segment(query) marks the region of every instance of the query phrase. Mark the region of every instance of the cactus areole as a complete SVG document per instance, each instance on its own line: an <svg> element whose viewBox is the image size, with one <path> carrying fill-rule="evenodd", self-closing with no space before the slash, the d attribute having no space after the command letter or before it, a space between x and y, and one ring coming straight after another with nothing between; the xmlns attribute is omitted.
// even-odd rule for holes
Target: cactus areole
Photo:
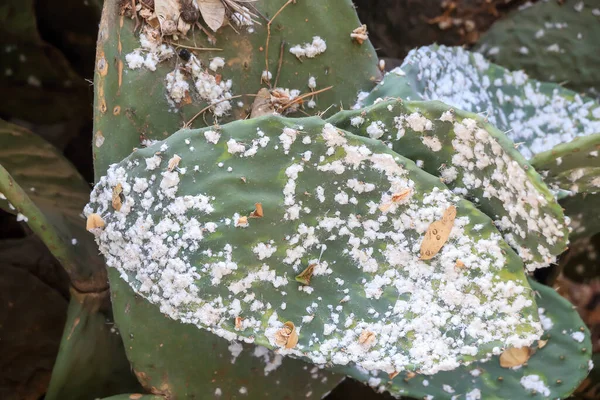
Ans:
<svg viewBox="0 0 600 400"><path fill-rule="evenodd" d="M525 277L522 261L504 240L490 218L426 172L379 141L354 135L316 117L297 119L268 116L197 130L181 130L163 141L138 150L118 164L113 164L95 187L84 214L99 216L105 225L91 229L109 266L117 269L131 288L173 319L192 324L227 339L259 344L319 365L356 365L364 369L392 374L408 370L430 375L498 355L506 348L530 346L543 334L533 293Z"/></svg>

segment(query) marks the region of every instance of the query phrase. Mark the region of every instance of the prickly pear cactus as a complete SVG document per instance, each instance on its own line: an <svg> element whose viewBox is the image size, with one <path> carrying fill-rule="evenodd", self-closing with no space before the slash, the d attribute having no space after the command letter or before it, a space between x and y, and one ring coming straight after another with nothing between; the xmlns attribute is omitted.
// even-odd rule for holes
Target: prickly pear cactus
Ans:
<svg viewBox="0 0 600 400"><path fill-rule="evenodd" d="M566 249L568 233L561 208L539 176L502 133L475 114L454 109L440 102L424 102L393 100L385 100L363 109L339 112L328 120L332 124L356 134L381 140L385 142L398 153L415 161L423 169L429 173L437 176L455 192L474 202L478 208L492 218L506 240L517 252L524 261L528 271L547 266ZM389 87L385 81L383 88Z"/></svg>
<svg viewBox="0 0 600 400"><path fill-rule="evenodd" d="M568 196L560 201L566 213L575 223L576 236L598 232L600 227L592 199L597 190L597 144L600 131L600 103L553 83L541 82L530 79L521 71L512 72L486 61L480 54L467 52L461 48L453 48L432 46L413 50L409 55L402 66L387 74L381 84L373 90L365 102L373 104L378 98L393 97L412 99L440 100L452 106L481 114L516 143L517 148L545 178L551 189L567 191ZM570 161L563 164L563 159Z"/></svg>
<svg viewBox="0 0 600 400"><path fill-rule="evenodd" d="M342 105L350 106L359 91L371 89L380 74L374 49L365 36L351 37L360 24L351 0L328 2L313 0L294 1L264 0L253 2L223 2L242 8L227 13L221 27L201 18L196 6L208 3L219 6L221 2L191 2L186 9L175 10L168 7L179 6L180 2L156 1L154 7L147 6L150 2L132 2L142 9L135 13L135 20L140 22L137 32L129 2L105 1L98 42L95 82L95 128L94 149L96 170L101 174L112 163L120 161L145 139L161 140L184 124L199 127L245 118L250 114L259 89L268 89L268 107L284 114L301 115L322 113ZM177 31L167 29L164 14L167 10L177 16L183 11L190 11L176 21L181 25Z"/></svg>
<svg viewBox="0 0 600 400"><path fill-rule="evenodd" d="M544 175L544 179L551 188L566 190L568 194L561 200L561 204L565 209L571 220L570 225L572 229L570 235L571 241L583 237L590 236L600 231L600 159L598 155L600 148L600 133L576 138L570 142L558 145L547 151L536 155L531 161L533 166Z"/></svg>
<svg viewBox="0 0 600 400"><path fill-rule="evenodd" d="M489 62L479 54L469 52L459 47L429 46L412 50L401 66L388 73L381 82L363 102L370 105L379 98L394 97L411 100L439 100L451 106L482 115L517 144L520 152L528 159L559 144L571 141L576 137L600 133L600 105L590 98L564 88L556 84L531 80L523 71L511 71Z"/></svg>
<svg viewBox="0 0 600 400"><path fill-rule="evenodd" d="M531 286L539 296L537 301L545 335L530 349L527 362L520 367L506 368L501 367L499 357L493 356L486 362L481 361L449 371L440 372L432 376L428 376L403 373L392 378L385 374L371 374L352 368L346 368L344 372L357 379L367 382L375 389L417 398L461 398L473 400L482 399L549 398L555 399L567 398L585 378L593 366L591 359L592 347L589 331L572 305L551 288L530 280Z"/></svg>
<svg viewBox="0 0 600 400"><path fill-rule="evenodd" d="M96 248L92 235L85 231L85 220L81 215L81 209L86 204L90 187L73 166L50 144L26 129L0 120L0 139L2 146L0 153L0 208L17 215L17 219L27 223L30 227L43 241L69 274L73 285L80 291L92 291L99 288L107 288L104 263Z"/></svg>
<svg viewBox="0 0 600 400"><path fill-rule="evenodd" d="M598 98L600 94L600 73L597 66L600 62L600 54L597 50L597 39L600 35L600 0L574 0L565 2L557 1L541 1L513 13L498 21L480 38L476 49L490 59L499 64L511 69L524 70L531 76L539 80L556 82L580 93L587 93Z"/></svg>
<svg viewBox="0 0 600 400"><path fill-rule="evenodd" d="M92 230L107 261L135 291L173 319L200 327L224 338L257 344L320 365L353 365L386 372L415 371L431 374L500 353L505 346L530 346L541 334L534 297L524 276L522 260L506 244L490 219L472 204L453 193L437 178L422 171L411 161L391 151L381 142L349 134L317 118L289 119L278 117L265 117L199 130L184 130L113 165L96 186L84 214L102 224Z"/></svg>
<svg viewBox="0 0 600 400"><path fill-rule="evenodd" d="M193 325L166 318L154 304L136 294L129 284L120 278L117 269L109 270L111 282L111 296L118 324L132 368L144 388L152 393L167 396L201 395L207 398L249 398L273 399L296 398L319 399L334 388L343 377L318 367L277 354L264 347L228 341Z"/></svg>
<svg viewBox="0 0 600 400"><path fill-rule="evenodd" d="M43 242L61 264L70 277L71 293L67 318L59 351L45 397L48 400L70 399L81 400L137 389L139 385L131 373L120 338L107 324L110 306L107 302L108 296L107 274L104 263L98 252L92 235L85 231L85 220L81 215L81 209L86 203L90 187L59 151L27 129L0 120L0 141L2 145L0 152L0 208L17 215L17 220L26 223Z"/></svg>

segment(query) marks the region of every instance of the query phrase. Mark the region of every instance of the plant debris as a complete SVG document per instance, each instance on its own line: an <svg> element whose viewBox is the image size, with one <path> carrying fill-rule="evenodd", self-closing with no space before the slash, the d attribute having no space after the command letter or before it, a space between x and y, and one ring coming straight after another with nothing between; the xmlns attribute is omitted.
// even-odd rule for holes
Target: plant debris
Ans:
<svg viewBox="0 0 600 400"><path fill-rule="evenodd" d="M278 330L275 335L275 341L278 346L284 347L288 349L294 348L298 342L298 334L295 328L295 325L289 321L284 324L283 328Z"/></svg>
<svg viewBox="0 0 600 400"><path fill-rule="evenodd" d="M452 229L456 215L456 207L452 205L446 209L441 220L436 221L431 224L426 232L425 237L421 245L420 254L421 254L420 258L423 260L428 260L434 257L441 249L448 239Z"/></svg>

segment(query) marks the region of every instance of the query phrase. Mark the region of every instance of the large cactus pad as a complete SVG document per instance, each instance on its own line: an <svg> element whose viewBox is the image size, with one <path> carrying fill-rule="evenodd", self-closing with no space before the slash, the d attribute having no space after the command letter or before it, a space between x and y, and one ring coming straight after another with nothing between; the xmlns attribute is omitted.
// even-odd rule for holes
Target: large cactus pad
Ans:
<svg viewBox="0 0 600 400"><path fill-rule="evenodd" d="M492 25L488 31L479 39L476 49L494 62L511 69L522 69L536 79L555 82L581 93L587 93L597 98L600 96L600 71L597 66L600 62L600 53L597 49L600 32L600 0L575 0L573 1L547 1L529 2L528 7L516 10Z"/></svg>
<svg viewBox="0 0 600 400"><path fill-rule="evenodd" d="M536 155L531 161L533 166L543 174L545 180L551 188L566 190L569 195L560 201L565 210L565 214L570 217L572 231L569 236L571 241L584 236L590 236L600 231L600 214L598 209L600 204L599 200L600 196L600 133L576 138L570 142L558 145L548 151Z"/></svg>
<svg viewBox="0 0 600 400"><path fill-rule="evenodd" d="M443 46L428 46L411 51L402 65L386 75L380 85L374 89L365 101L367 105L382 97L398 97L415 100L439 100L458 108L483 115L495 126L506 133L509 138L519 144L518 149L527 158L575 138L600 132L600 105L591 99L553 83L541 82L531 79L522 71L511 71L485 60L479 53L471 53L461 48L451 48Z"/></svg>
<svg viewBox="0 0 600 400"><path fill-rule="evenodd" d="M538 301L540 316L543 324L544 334L541 341L531 348L531 356L523 366L511 368L502 368L498 357L492 357L489 361L472 363L452 371L441 372L432 376L401 374L392 379L385 374L367 373L354 368L344 368L344 372L353 377L367 382L380 391L389 390L392 394L428 399L432 398L477 400L484 399L523 399L527 398L544 399L568 398L585 378L593 365L591 360L592 350L590 332L571 304L552 289L534 281L530 281L532 287L539 296Z"/></svg>
<svg viewBox="0 0 600 400"><path fill-rule="evenodd" d="M547 266L566 248L568 234L562 210L538 174L523 158L504 134L474 114L458 110L439 102L405 102L398 100L386 100L360 110L340 112L327 121L356 134L377 138L389 144L396 152L417 162L419 166L429 173L440 177L454 192L462 195L477 204L478 208L493 219L507 241L518 253L529 270Z"/></svg>
<svg viewBox="0 0 600 400"><path fill-rule="evenodd" d="M174 319L197 325L229 340L237 339L258 344L320 364L356 364L365 369L392 373L410 369L430 374L499 352L504 347L530 345L541 333L534 297L524 276L522 262L501 237L490 219L469 202L451 192L439 179L420 170L413 162L395 153L378 141L354 136L316 118L294 119L266 117L200 130L184 130L111 166L95 188L85 214L99 214L106 225L95 230L100 248L110 266L118 269L134 290ZM441 252L419 257L427 228L450 210L456 210L456 219L444 228L449 236L445 245L439 231L427 236L431 242L442 241Z"/></svg>

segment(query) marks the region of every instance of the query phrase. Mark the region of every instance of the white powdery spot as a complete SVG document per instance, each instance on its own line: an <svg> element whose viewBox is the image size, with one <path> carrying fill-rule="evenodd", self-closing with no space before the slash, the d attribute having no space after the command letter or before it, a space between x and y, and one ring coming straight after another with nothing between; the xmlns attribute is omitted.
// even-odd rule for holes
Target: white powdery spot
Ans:
<svg viewBox="0 0 600 400"><path fill-rule="evenodd" d="M168 98L178 104L184 99L189 90L189 85L184 75L180 72L179 68L167 74L166 79L166 87Z"/></svg>
<svg viewBox="0 0 600 400"><path fill-rule="evenodd" d="M160 165L161 159L158 155L155 155L151 157L145 159L146 166L146 170L153 170L157 168Z"/></svg>
<svg viewBox="0 0 600 400"><path fill-rule="evenodd" d="M481 391L478 389L473 389L473 390L467 393L466 394L466 399L464 400L480 400L481 398Z"/></svg>
<svg viewBox="0 0 600 400"><path fill-rule="evenodd" d="M572 338L576 341L580 343L585 339L585 335L583 332L579 332L573 332L571 335Z"/></svg>
<svg viewBox="0 0 600 400"><path fill-rule="evenodd" d="M380 121L373 121L366 129L367 134L371 137L371 138L376 139L380 138L385 132L385 125Z"/></svg>
<svg viewBox="0 0 600 400"><path fill-rule="evenodd" d="M243 144L239 143L234 139L231 139L227 141L228 152L231 154L242 153L245 151L245 147Z"/></svg>
<svg viewBox="0 0 600 400"><path fill-rule="evenodd" d="M541 394L546 397L550 396L551 391L545 384L545 382L537 375L526 375L521 378L520 382L521 386L526 389L534 391Z"/></svg>
<svg viewBox="0 0 600 400"><path fill-rule="evenodd" d="M284 154L288 154L292 144L294 143L297 137L298 131L294 129L287 127L283 128L283 133L279 136L280 142L281 142L284 149Z"/></svg>
<svg viewBox="0 0 600 400"><path fill-rule="evenodd" d="M233 342L228 346L228 350L231 352L232 358L231 363L234 364L238 356L242 353L243 349L243 345L239 342Z"/></svg>
<svg viewBox="0 0 600 400"><path fill-rule="evenodd" d="M429 130L433 129L433 123L422 115L415 112L406 117L405 120L409 127L416 132L424 132L425 130Z"/></svg>
<svg viewBox="0 0 600 400"><path fill-rule="evenodd" d="M544 330L545 331L549 331L553 326L553 322L550 318L545 315L545 309L543 308L539 308L538 310L540 321Z"/></svg>
<svg viewBox="0 0 600 400"><path fill-rule="evenodd" d="M437 137L433 136L423 136L422 139L423 144L433 151L436 152L440 151L442 149L442 145L440 141Z"/></svg>
<svg viewBox="0 0 600 400"><path fill-rule="evenodd" d="M318 55L326 51L327 47L325 41L318 36L314 36L312 43L306 43L302 45L296 45L290 48L290 53L294 54L298 58L305 57L309 58L313 58Z"/></svg>
<svg viewBox="0 0 600 400"><path fill-rule="evenodd" d="M277 247L274 245L270 243L266 243L260 242L252 249L253 251L257 256L259 260L262 260L270 257L277 251Z"/></svg>
<svg viewBox="0 0 600 400"><path fill-rule="evenodd" d="M204 132L204 136L208 142L215 144L217 144L221 136L222 135L218 132L210 130Z"/></svg>
<svg viewBox="0 0 600 400"><path fill-rule="evenodd" d="M350 122L352 126L356 127L360 127L364 122L364 118L360 116L356 116L356 117L351 118Z"/></svg>
<svg viewBox="0 0 600 400"><path fill-rule="evenodd" d="M195 87L200 98L208 102L211 106L211 110L215 116L219 117L228 113L232 108L230 100L232 96L231 91L232 81L223 79L218 80L206 70L204 70L200 67L201 63L195 56L192 56L185 66L190 70L195 83Z"/></svg>
<svg viewBox="0 0 600 400"><path fill-rule="evenodd" d="M216 72L218 68L223 68L225 64L225 60L223 58L219 57L216 57L211 60L209 65L209 69Z"/></svg>

